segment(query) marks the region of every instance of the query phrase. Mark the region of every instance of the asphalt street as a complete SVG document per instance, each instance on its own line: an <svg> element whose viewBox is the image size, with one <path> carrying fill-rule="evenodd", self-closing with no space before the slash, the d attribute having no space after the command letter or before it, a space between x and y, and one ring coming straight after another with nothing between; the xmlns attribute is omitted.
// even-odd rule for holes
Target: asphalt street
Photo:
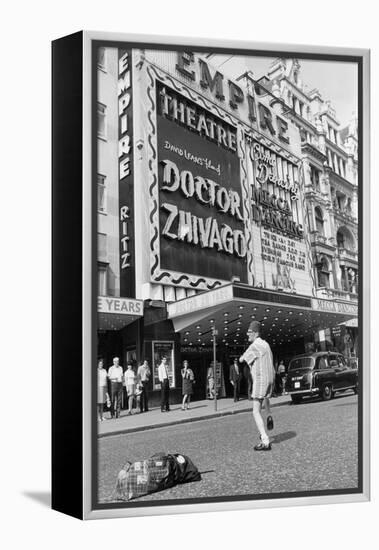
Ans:
<svg viewBox="0 0 379 550"><path fill-rule="evenodd" d="M99 502L107 502L113 491L117 474L125 462L145 459L158 452L177 452L188 455L203 473L201 481L177 486L167 490L140 498L135 501L181 499L207 497L245 495L305 491L348 489L358 486L358 421L357 396L347 392L327 402L316 400L304 402L299 405L286 404L272 408L275 425L271 434L272 452L255 452L252 447L259 441L251 412L128 434L105 437L99 440Z"/></svg>

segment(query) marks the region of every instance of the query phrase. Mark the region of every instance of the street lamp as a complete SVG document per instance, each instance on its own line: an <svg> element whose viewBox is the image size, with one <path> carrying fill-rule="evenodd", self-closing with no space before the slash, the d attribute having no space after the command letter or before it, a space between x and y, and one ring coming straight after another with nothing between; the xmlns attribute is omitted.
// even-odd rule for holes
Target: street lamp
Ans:
<svg viewBox="0 0 379 550"><path fill-rule="evenodd" d="M218 330L213 326L212 328L213 346L213 367L214 387L214 397L215 411L217 411L217 388L216 367L216 338L218 334Z"/></svg>

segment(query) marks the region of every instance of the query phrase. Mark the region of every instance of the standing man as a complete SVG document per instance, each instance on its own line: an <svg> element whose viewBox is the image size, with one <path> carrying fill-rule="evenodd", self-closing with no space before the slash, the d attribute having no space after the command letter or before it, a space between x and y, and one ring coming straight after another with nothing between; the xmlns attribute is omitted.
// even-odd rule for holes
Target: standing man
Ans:
<svg viewBox="0 0 379 550"><path fill-rule="evenodd" d="M119 358L114 356L113 361L113 365L109 368L108 373L108 377L110 381L111 403L111 418L119 418L120 414L121 399L123 387L122 380L123 382L123 368L119 364Z"/></svg>
<svg viewBox="0 0 379 550"><path fill-rule="evenodd" d="M148 384L151 374L147 359L138 367L137 374L137 383L141 384L140 405L140 412L148 411Z"/></svg>
<svg viewBox="0 0 379 550"><path fill-rule="evenodd" d="M272 353L269 344L260 337L261 329L261 324L257 321L252 321L249 326L247 333L250 346L240 358L240 362L245 361L250 366L253 382L252 394L253 404L253 414L256 425L260 435L261 442L253 448L257 451L267 451L271 450L271 444L269 440L261 413L263 401L267 415L267 429L272 430L274 426L273 418L272 418L269 399L272 394L275 376Z"/></svg>
<svg viewBox="0 0 379 550"><path fill-rule="evenodd" d="M167 363L167 359L164 355L158 368L158 376L161 386L161 412L166 412L170 411L169 400L169 389L170 391Z"/></svg>
<svg viewBox="0 0 379 550"><path fill-rule="evenodd" d="M239 369L238 360L236 357L232 365L230 365L229 378L230 382L233 386L234 394L234 402L240 401L239 400L240 388L240 384L241 378Z"/></svg>
<svg viewBox="0 0 379 550"><path fill-rule="evenodd" d="M277 372L280 378L280 382L281 392L284 396L285 391L285 387L286 371L285 365L283 360L281 360L279 364Z"/></svg>

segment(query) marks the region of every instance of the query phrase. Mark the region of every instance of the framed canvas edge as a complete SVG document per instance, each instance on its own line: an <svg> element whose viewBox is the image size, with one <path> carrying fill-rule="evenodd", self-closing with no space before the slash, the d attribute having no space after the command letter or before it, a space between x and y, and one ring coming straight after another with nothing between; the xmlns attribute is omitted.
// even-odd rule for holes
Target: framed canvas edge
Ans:
<svg viewBox="0 0 379 550"><path fill-rule="evenodd" d="M83 232L82 236L83 254L82 262L83 318L82 336L83 346L83 367L82 372L83 394L83 519L100 519L186 513L195 513L295 506L366 502L370 500L370 49L359 48L258 42L250 41L213 39L91 31L83 31ZM361 180L364 191L361 207L362 216L359 222L361 230L361 241L363 260L363 281L360 300L361 318L366 330L361 334L363 373L362 426L362 467L363 471L362 492L339 495L334 495L235 501L215 502L155 506L119 508L95 510L92 507L92 442L91 401L91 367L93 360L93 351L92 332L95 314L92 310L92 301L93 293L91 272L92 268L92 196L91 192L92 170L91 147L92 140L91 117L91 44L95 40L161 44L191 46L195 43L201 47L261 50L266 52L282 50L289 53L301 52L305 54L339 56L355 56L362 59L362 100L361 111L363 127L361 134Z"/></svg>

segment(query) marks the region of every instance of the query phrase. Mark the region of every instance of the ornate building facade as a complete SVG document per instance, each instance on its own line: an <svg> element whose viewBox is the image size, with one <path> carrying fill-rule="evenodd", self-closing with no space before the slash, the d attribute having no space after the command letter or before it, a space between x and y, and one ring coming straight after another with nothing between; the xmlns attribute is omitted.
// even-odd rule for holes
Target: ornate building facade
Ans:
<svg viewBox="0 0 379 550"><path fill-rule="evenodd" d="M357 301L358 276L358 178L357 174L358 156L357 120L354 116L348 126L342 128L330 101L324 101L318 89L308 90L301 80L301 65L297 59L278 59L272 65L267 76L259 81L275 95L281 98L289 108L288 115L299 129L301 141L305 196L307 204L307 218L311 239L314 272L318 297L341 298L345 300Z"/></svg>

